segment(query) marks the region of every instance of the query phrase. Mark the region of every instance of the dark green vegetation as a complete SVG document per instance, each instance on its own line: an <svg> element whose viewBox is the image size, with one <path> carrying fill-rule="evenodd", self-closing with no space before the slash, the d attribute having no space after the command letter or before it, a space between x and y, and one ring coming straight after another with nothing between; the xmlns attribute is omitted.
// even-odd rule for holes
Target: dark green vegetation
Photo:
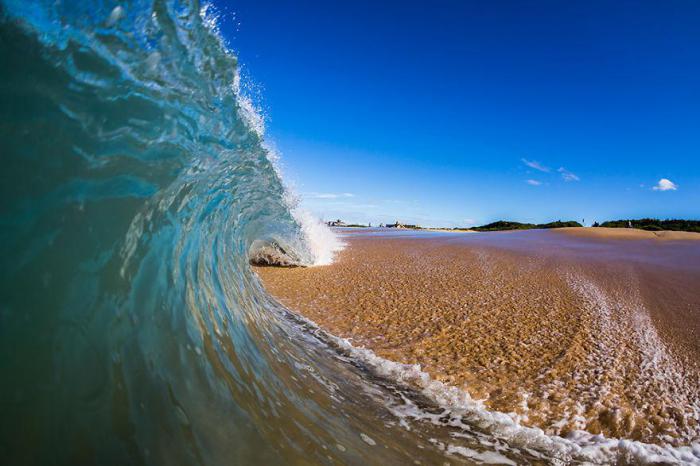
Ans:
<svg viewBox="0 0 700 466"><path fill-rule="evenodd" d="M477 227L473 227L472 230L481 231L494 231L517 230L540 229L545 229L569 227L581 227L582 225L575 221L563 221L558 220L558 221L542 224L525 223L505 221L499 221Z"/></svg>
<svg viewBox="0 0 700 466"><path fill-rule="evenodd" d="M700 232L700 220L687 220L671 219L663 220L646 218L634 220L630 219L610 221L603 222L599 227L620 228L626 228L630 227L650 231L657 231L664 230L679 231Z"/></svg>

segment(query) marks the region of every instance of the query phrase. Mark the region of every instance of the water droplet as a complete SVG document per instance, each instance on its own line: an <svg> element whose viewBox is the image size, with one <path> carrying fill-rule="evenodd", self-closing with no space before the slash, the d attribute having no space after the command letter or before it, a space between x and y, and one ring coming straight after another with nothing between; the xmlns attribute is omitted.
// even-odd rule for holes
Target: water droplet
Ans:
<svg viewBox="0 0 700 466"><path fill-rule="evenodd" d="M107 25L108 27L112 27L117 22L125 15L125 11L123 7L121 6L116 6L112 11L107 21Z"/></svg>

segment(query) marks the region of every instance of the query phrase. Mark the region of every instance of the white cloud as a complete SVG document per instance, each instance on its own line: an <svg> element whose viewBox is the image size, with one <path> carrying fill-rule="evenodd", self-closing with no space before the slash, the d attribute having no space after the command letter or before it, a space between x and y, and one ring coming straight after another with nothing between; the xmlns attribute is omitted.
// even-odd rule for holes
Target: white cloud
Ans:
<svg viewBox="0 0 700 466"><path fill-rule="evenodd" d="M311 192L306 194L305 192L304 197L311 199L333 199L346 198L350 198L354 197L354 193L327 193Z"/></svg>
<svg viewBox="0 0 700 466"><path fill-rule="evenodd" d="M532 186L540 186L542 183L539 181L533 179L530 179L526 180L526 183Z"/></svg>
<svg viewBox="0 0 700 466"><path fill-rule="evenodd" d="M550 172L550 168L543 165L536 161L531 161L524 158L520 160L527 166L534 169L543 172L548 173Z"/></svg>
<svg viewBox="0 0 700 466"><path fill-rule="evenodd" d="M562 167L560 167L557 171L561 174L562 178L567 182L574 181L579 181L580 179L578 176Z"/></svg>
<svg viewBox="0 0 700 466"><path fill-rule="evenodd" d="M674 191L678 189L678 185L677 185L670 180L665 178L661 178L658 182L652 189L656 191L667 191L671 190Z"/></svg>

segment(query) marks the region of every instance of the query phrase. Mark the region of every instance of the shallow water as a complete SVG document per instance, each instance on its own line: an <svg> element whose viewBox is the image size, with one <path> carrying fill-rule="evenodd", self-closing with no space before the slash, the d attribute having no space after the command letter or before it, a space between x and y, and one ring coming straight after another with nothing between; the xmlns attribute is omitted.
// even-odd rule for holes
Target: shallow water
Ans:
<svg viewBox="0 0 700 466"><path fill-rule="evenodd" d="M649 244L646 250L618 241L618 252L608 260L609 252L583 239L544 232L473 235L452 235L358 232L346 235L349 245L333 266L301 269L260 268L256 270L271 293L291 308L313 319L333 333L347 337L389 359L422 366L434 378L464 389L491 409L514 414L522 424L539 427L552 435L567 435L575 429L662 444L681 445L693 442L700 434L700 353L693 329L697 327L700 291L692 285L691 270L669 266L662 269L651 259L660 243ZM674 328L674 313L683 316L683 327ZM699 248L699 244L676 243L670 247ZM673 299L657 292L659 284ZM665 324L670 332L659 332L659 324ZM694 276L697 281L699 269L695 264Z"/></svg>
<svg viewBox="0 0 700 466"><path fill-rule="evenodd" d="M0 16L1 98L0 269L0 456L5 464L369 464L508 462L644 461L662 457L670 461L698 461L698 447L667 449L630 442L582 436L566 440L516 425L509 417L486 411L463 394L431 381L416 368L392 364L340 341L288 313L263 291L248 262L255 240L282 245L302 263L324 262L335 245L331 236L297 212L264 144L261 119L241 93L236 59L220 42L210 9L189 1L81 2L2 0Z"/></svg>

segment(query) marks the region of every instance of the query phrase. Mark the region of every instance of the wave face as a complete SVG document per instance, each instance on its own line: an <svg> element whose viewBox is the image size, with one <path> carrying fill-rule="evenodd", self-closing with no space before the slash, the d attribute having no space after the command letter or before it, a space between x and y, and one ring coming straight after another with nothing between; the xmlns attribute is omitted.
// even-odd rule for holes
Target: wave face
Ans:
<svg viewBox="0 0 700 466"><path fill-rule="evenodd" d="M107 1L4 0L0 7L1 103L0 266L0 454L4 464L176 464L437 463L442 461L496 463L592 461L694 460L694 450L670 451L634 443L586 437L577 441L545 436L540 430L521 428L504 415L488 413L464 393L430 381L419 369L390 363L322 332L311 323L292 316L264 292L248 263L253 260L302 265L328 262L337 243L333 236L290 207L289 196L263 142L262 122L240 91L236 59L222 44L208 9L195 2L161 0L114 3Z"/></svg>

